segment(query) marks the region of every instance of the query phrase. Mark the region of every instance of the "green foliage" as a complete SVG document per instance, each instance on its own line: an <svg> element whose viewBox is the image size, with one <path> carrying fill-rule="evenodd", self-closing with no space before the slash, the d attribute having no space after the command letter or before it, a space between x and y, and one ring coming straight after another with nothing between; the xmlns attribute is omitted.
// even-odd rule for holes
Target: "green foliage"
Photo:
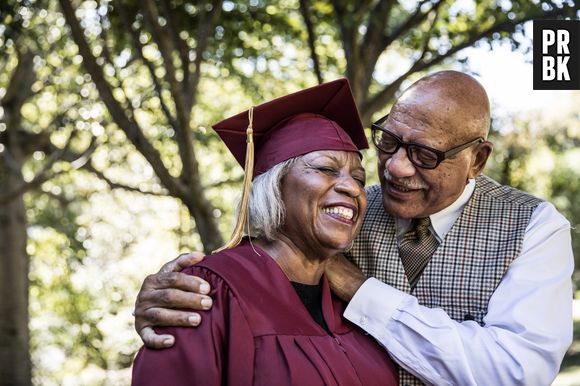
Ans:
<svg viewBox="0 0 580 386"><path fill-rule="evenodd" d="M578 148L565 152L556 161L550 183L550 190L547 196L566 217L571 222L572 230L572 243L575 259L575 266L580 267L580 205L577 204L580 202L580 172L577 165L580 165L580 151ZM580 288L580 273L577 268L575 275L576 288ZM575 138L576 142L579 139Z"/></svg>
<svg viewBox="0 0 580 386"><path fill-rule="evenodd" d="M27 179L42 170L52 151L68 142L72 153L84 150L95 136L98 146L87 165L77 171L66 158L50 166L57 177L25 195L29 227L31 340L37 385L127 383L133 354L139 346L129 313L142 278L182 251L203 249L197 227L184 203L171 197L151 166L114 121L85 68L56 2L10 0L0 3L0 92L5 87L22 51L29 50L36 54L34 93L22 108L22 130L48 137L47 146L32 153L22 171ZM304 16L297 0L222 1L219 16L201 55L199 85L189 118L202 184L219 220L219 231L227 237L232 228L233 208L241 186L242 170L211 129L211 124L252 105L315 84L314 59L318 59L324 81L347 74L355 88L364 89L359 99L365 120L388 109L396 90L429 69L455 59L454 48L503 39L516 47L529 45L517 21L562 8L561 15L574 15L575 3L558 1L481 1L462 8L455 1L392 2L381 12L382 1L306 1L314 31L314 55L310 50ZM116 99L137 122L172 176L178 177L183 169L177 134L170 117L176 112L167 65L143 10L144 2L134 1L75 1L75 6L91 48ZM575 226L574 251L580 257L579 154L580 135L578 109L572 109L568 118L547 122L535 117L499 117L495 123L495 152L488 170L493 177L553 201ZM172 25L172 41L180 47L170 59L177 80L194 75L200 30L211 2L173 1L153 2L166 7L158 19L160 25ZM375 149L366 152L367 184L377 183ZM374 98L393 87L392 96L373 104ZM420 67L396 82L416 62ZM356 72L364 73L366 80L357 79ZM374 30L381 39L370 39ZM422 18L411 24L413 14Z"/></svg>
<svg viewBox="0 0 580 386"><path fill-rule="evenodd" d="M30 222L28 252L32 257L30 278L32 351L35 368L35 383L44 385L79 384L125 384L138 342L133 330L131 313L138 286L145 272L155 271L170 256L177 255L179 216L179 206L172 198L150 197L137 193L119 191L111 192L98 179L85 173L75 173L51 182L45 189L64 185L68 189L57 195L31 194L27 196L28 214Z"/></svg>
<svg viewBox="0 0 580 386"><path fill-rule="evenodd" d="M501 182L529 192L553 203L570 222L572 227L572 244L577 267L580 266L580 200L580 161L580 151L578 145L580 141L580 113L577 107L580 100L580 94L570 92L565 100L541 112L523 114L520 116L500 117L494 121L494 129L490 138L495 147L486 173ZM575 277L576 284L580 286L580 276L576 272Z"/></svg>

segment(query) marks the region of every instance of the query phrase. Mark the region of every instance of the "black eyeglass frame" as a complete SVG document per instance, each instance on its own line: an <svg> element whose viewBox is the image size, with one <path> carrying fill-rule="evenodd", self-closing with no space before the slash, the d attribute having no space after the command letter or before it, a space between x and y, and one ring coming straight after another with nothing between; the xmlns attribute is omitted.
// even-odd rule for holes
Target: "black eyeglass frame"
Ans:
<svg viewBox="0 0 580 386"><path fill-rule="evenodd" d="M479 144L485 142L484 138L480 137L452 148L446 151L441 151L428 146L412 142L403 141L401 137L381 127L381 125L385 122L389 115L388 114L372 124L371 127L373 143L379 150L387 154L391 155L395 154L402 145L406 150L408 158L413 165L425 169L435 169L440 163L458 153L476 144ZM435 165L431 166L420 164L413 159L411 150L413 147L427 150L436 155L437 159ZM377 137L378 132L385 133L393 137L397 141L397 145L393 151L386 151L379 146L380 141Z"/></svg>

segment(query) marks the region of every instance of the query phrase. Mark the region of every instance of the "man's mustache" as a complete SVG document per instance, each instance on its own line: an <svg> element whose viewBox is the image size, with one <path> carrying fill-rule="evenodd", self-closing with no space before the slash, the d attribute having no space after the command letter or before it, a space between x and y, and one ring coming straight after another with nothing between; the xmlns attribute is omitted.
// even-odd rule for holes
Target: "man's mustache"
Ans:
<svg viewBox="0 0 580 386"><path fill-rule="evenodd" d="M412 177L407 177L399 178L393 177L386 168L383 174L385 181L388 183L400 186L407 189L412 190L426 189L428 188L424 182L418 181Z"/></svg>

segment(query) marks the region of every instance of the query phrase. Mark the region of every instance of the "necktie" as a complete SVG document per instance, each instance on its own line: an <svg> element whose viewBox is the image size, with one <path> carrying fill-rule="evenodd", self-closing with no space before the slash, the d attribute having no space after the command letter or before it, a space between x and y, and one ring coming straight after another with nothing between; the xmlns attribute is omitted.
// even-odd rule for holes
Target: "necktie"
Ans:
<svg viewBox="0 0 580 386"><path fill-rule="evenodd" d="M420 218L413 221L414 225L409 231L404 234L400 242L399 253L401 260L411 288L414 288L423 270L428 263L431 257L437 248L439 244L434 235L428 230L431 223L429 217L426 218Z"/></svg>

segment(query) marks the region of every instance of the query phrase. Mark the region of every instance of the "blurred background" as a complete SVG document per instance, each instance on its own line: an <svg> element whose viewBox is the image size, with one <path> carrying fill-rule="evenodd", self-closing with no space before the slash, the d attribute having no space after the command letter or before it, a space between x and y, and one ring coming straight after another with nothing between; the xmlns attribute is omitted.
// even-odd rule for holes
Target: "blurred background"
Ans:
<svg viewBox="0 0 580 386"><path fill-rule="evenodd" d="M350 81L366 126L386 113L396 96L420 76L442 69L457 69L475 75L489 92L492 103L494 154L486 172L494 178L553 202L572 224L576 262L580 257L580 91L532 91L531 43L533 18L579 18L580 6L573 1L441 0L360 1L264 0L220 1L146 0L53 1L7 0L0 1L0 372L2 385L129 385L132 357L140 346L130 313L143 278L183 251L214 250L232 231L232 210L241 185L242 172L211 129L211 124L263 101L322 82L346 76ZM576 307L575 339L554 385L580 385L580 307ZM376 156L373 148L364 154L369 184L376 183Z"/></svg>

